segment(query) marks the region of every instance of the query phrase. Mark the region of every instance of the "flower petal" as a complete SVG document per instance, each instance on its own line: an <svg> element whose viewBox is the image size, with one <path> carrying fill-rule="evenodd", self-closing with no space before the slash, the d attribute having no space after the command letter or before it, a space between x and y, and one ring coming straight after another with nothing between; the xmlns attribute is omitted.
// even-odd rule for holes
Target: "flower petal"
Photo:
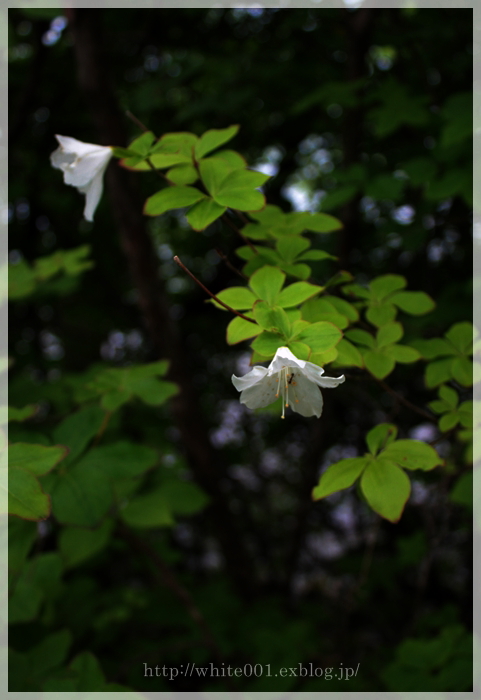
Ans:
<svg viewBox="0 0 481 700"><path fill-rule="evenodd" d="M101 197L103 190L103 169L88 183L86 187L79 187L78 190L86 195L86 200L84 210L84 218L88 221L93 221L93 216Z"/></svg>
<svg viewBox="0 0 481 700"><path fill-rule="evenodd" d="M316 383L318 386L328 388L334 388L345 381L344 374L337 378L329 377L323 377L324 371L323 369L313 363L306 362L303 371L304 376L312 382Z"/></svg>
<svg viewBox="0 0 481 700"><path fill-rule="evenodd" d="M108 148L100 146L97 144L86 143L71 137L59 135L55 135L55 137L59 143L62 151L66 153L72 153L79 157L86 155L92 151L101 148Z"/></svg>
<svg viewBox="0 0 481 700"><path fill-rule="evenodd" d="M289 398L289 405L293 411L298 413L303 416L308 417L313 416L320 417L323 409L323 398L319 388L302 374L296 375L288 388Z"/></svg>
<svg viewBox="0 0 481 700"><path fill-rule="evenodd" d="M275 376L266 376L249 387L242 392L240 398L240 402L244 404L251 409L264 407L274 402L278 396L279 377Z"/></svg>
<svg viewBox="0 0 481 700"><path fill-rule="evenodd" d="M242 377L238 377L232 374L232 381L235 387L238 391L242 391L256 384L264 378L268 372L267 368L260 366L254 366L252 370L248 373Z"/></svg>
<svg viewBox="0 0 481 700"><path fill-rule="evenodd" d="M306 362L297 358L287 347L284 346L279 348L269 366L269 374L271 375L280 371L284 367L294 367L302 369L305 366Z"/></svg>

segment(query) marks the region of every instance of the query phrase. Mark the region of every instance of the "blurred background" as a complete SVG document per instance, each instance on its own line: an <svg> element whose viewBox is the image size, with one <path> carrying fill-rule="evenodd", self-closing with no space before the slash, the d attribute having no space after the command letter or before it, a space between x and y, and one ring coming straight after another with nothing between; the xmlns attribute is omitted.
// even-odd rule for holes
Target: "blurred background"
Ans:
<svg viewBox="0 0 481 700"><path fill-rule="evenodd" d="M230 317L207 303L205 294L171 260L175 254L214 292L240 283L222 256L241 269L236 233L218 221L202 233L191 231L182 210L149 220L140 216L144 199L158 189L154 173L131 174L112 161L107 172L106 190L92 224L82 218L84 199L48 162L58 134L105 145L125 146L141 133L127 110L158 136L173 131L202 132L240 123L240 132L228 146L242 153L250 166L272 175L264 189L268 202L289 210L325 211L341 219L344 229L327 235L311 234L314 243L339 259L313 263L313 281L322 285L342 268L362 284L385 272L405 275L409 289L426 291L438 304L428 316L402 318L406 339L440 337L453 323L471 318L471 261L472 11L467 9L251 9L9 10L10 149L10 263L13 267L83 245L94 264L78 274L53 277L28 294L15 293L10 309L11 405L37 405L30 421L10 423L9 440L50 444L55 427L76 409L73 391L94 370L170 359L169 378L183 388L179 395L158 409L133 401L113 416L102 436L102 444L121 439L154 449L159 459L141 487L146 493L166 476L196 487L177 507L173 524L137 529L132 536L116 524L94 539L85 556L70 558L55 515L37 525L14 520L12 538L29 544L12 575L18 578L26 557L57 553L62 573L31 617L14 619L10 633L14 664L10 690L62 689L17 671L46 634L68 629L72 639L66 661L89 649L107 680L139 691L194 690L409 691L470 689L469 636L472 615L470 509L450 496L457 477L465 469L462 446L445 437L436 444L448 467L413 477L413 493L400 523L393 525L373 514L353 489L314 504L309 496L323 469L338 459L365 453L365 433L379 422L396 422L401 436L435 441L438 427L370 379L366 371L348 367L342 390L327 392L321 421L292 414L282 423L276 411L252 412L243 407L229 377L249 371L248 345L227 346L224 332ZM253 677L239 679L144 677L144 663L178 668L185 663L282 666L361 667L353 679ZM421 409L437 395L424 384L422 364L398 366L386 383Z"/></svg>

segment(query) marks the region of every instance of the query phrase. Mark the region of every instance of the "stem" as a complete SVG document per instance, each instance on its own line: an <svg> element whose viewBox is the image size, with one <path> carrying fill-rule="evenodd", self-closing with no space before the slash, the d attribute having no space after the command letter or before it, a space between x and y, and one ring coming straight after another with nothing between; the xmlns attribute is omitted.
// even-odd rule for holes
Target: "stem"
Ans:
<svg viewBox="0 0 481 700"><path fill-rule="evenodd" d="M149 130L135 115L128 110L127 109L125 113L128 118L130 118L143 132L148 132Z"/></svg>
<svg viewBox="0 0 481 700"><path fill-rule="evenodd" d="M393 396L401 403L425 418L431 422L437 422L435 418L425 411L421 409L412 403L394 390L382 380L374 377L374 378L379 384L382 388Z"/></svg>
<svg viewBox="0 0 481 700"><path fill-rule="evenodd" d="M232 313L256 325L256 321L252 319L237 311L223 302L215 295L206 288L195 276L181 261L178 256L174 256L173 260L200 286L203 290L205 292L219 304L225 308Z"/></svg>
<svg viewBox="0 0 481 700"><path fill-rule="evenodd" d="M166 586L174 594L184 607L192 620L199 628L205 644L217 660L222 662L223 658L211 631L203 615L196 605L189 592L178 579L173 571L164 561L155 549L144 539L139 537L129 528L122 523L119 523L118 528L119 533L130 545L134 550L144 555L154 568L158 580L161 584Z"/></svg>
<svg viewBox="0 0 481 700"><path fill-rule="evenodd" d="M249 278L236 268L229 260L227 256L218 248L215 248L215 250L219 256L223 261L229 269L230 269L236 274L242 278L246 280Z"/></svg>
<svg viewBox="0 0 481 700"><path fill-rule="evenodd" d="M257 250L255 246L247 239L241 231L229 218L229 217L224 214L220 218L226 223L242 238L246 245L247 245L257 254Z"/></svg>

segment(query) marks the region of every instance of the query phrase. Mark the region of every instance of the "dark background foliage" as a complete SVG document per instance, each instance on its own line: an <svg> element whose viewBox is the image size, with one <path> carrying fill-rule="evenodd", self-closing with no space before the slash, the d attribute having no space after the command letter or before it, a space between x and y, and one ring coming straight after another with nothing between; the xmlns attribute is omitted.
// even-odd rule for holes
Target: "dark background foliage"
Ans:
<svg viewBox="0 0 481 700"><path fill-rule="evenodd" d="M76 409L68 379L101 364L116 367L168 358L171 362L170 377L183 391L160 409L132 402L112 419L101 439L108 444L120 438L158 450L159 461L142 486L146 492L162 470L201 486L211 505L192 516L178 514L174 526L132 532L117 523L103 549L75 566L67 566L36 616L11 626L15 690L62 689L14 671L46 635L67 629L73 640L65 663L87 649L96 657L107 680L139 690L469 690L469 666L452 655L472 621L469 510L450 501L449 493L462 465L461 450L442 443L451 466L414 478L413 495L399 524L382 523L352 490L316 504L309 497L323 467L341 458L365 452L364 434L380 421L396 422L403 437L438 436L432 424L400 401L398 395L421 407L437 396L424 385L422 364L399 366L387 381L398 397L378 385L363 370L349 369L342 389L327 393L322 420L247 411L240 405L229 376L247 370L247 347L225 345L226 315L205 302L205 296L171 260L177 254L213 292L239 282L215 251L219 249L238 267L236 234L218 221L201 234L190 230L181 214L148 220L139 217L143 200L157 188L154 174L129 175L113 161L107 174L106 191L92 225L82 220L83 198L48 163L58 133L105 145L125 146L140 133L126 109L156 133L242 126L232 145L251 164L269 163L273 174L265 189L268 201L288 211L292 201L334 213L345 228L314 240L340 260L314 264L315 282L322 284L340 269L349 270L361 283L386 272L405 275L410 289L423 290L435 298L438 307L428 316L403 318L406 338L442 336L452 323L471 317L470 164L471 10L357 9L68 10L63 21L54 10L10 10L10 262L14 264L89 243L95 266L78 277L56 279L11 307L11 404L39 404L30 422L10 424L10 439L47 444L58 423ZM271 674L286 666L361 667L352 680L272 677L232 679L143 678L143 664L178 667L189 662L220 665L271 664ZM30 557L57 551L61 524L53 516L38 526ZM403 659L395 651L406 638L418 640Z"/></svg>

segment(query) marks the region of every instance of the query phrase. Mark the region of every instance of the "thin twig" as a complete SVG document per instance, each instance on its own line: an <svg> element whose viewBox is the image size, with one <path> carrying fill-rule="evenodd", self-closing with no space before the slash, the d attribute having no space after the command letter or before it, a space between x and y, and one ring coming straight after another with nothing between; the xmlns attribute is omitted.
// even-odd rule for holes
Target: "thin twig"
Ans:
<svg viewBox="0 0 481 700"><path fill-rule="evenodd" d="M178 256L174 256L173 259L205 292L219 304L225 308L232 313L256 325L256 321L248 317L229 306L222 301L202 284L195 276L180 260Z"/></svg>
<svg viewBox="0 0 481 700"><path fill-rule="evenodd" d="M258 251L252 242L247 239L242 232L229 218L229 217L224 214L221 217L222 220L229 225L231 229L235 231L252 250L257 254Z"/></svg>
<svg viewBox="0 0 481 700"><path fill-rule="evenodd" d="M382 380L375 377L374 378L379 384L382 388L393 396L401 403L425 418L431 422L438 422L435 418L425 411L409 401L393 389L387 384Z"/></svg>
<svg viewBox="0 0 481 700"><path fill-rule="evenodd" d="M142 131L147 132L150 130L132 113L128 110L125 113L127 117L131 119Z"/></svg>
<svg viewBox="0 0 481 700"><path fill-rule="evenodd" d="M215 250L219 256L223 261L229 269L230 269L236 274L247 281L249 278L232 264L228 258L219 248L215 248Z"/></svg>
<svg viewBox="0 0 481 700"><path fill-rule="evenodd" d="M221 662L223 657L219 649L205 618L196 605L189 592L178 579L173 571L164 561L158 553L145 539L141 538L123 523L119 523L118 530L123 539L125 539L135 551L141 552L152 564L157 578L160 583L170 589L182 604L193 621L197 625L201 632L205 645L209 648L216 659Z"/></svg>

